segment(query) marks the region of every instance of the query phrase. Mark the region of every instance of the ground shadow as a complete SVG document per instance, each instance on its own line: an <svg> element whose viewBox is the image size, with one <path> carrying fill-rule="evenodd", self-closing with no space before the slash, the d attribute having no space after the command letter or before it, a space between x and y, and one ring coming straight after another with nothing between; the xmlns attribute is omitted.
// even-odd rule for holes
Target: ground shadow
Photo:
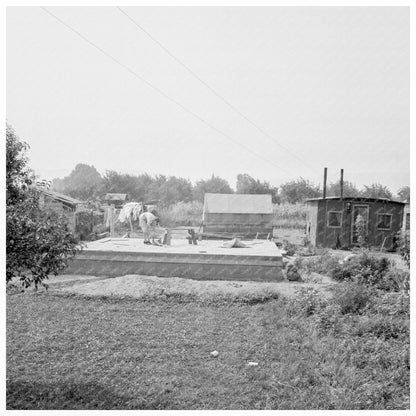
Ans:
<svg viewBox="0 0 416 416"><path fill-rule="evenodd" d="M95 409L144 409L149 407L145 400L144 401L137 398L125 397L118 395L96 383L57 383L51 384L20 381L11 381L7 383L6 396L6 406L7 410L15 409L28 410L39 410L86 409L90 410Z"/></svg>

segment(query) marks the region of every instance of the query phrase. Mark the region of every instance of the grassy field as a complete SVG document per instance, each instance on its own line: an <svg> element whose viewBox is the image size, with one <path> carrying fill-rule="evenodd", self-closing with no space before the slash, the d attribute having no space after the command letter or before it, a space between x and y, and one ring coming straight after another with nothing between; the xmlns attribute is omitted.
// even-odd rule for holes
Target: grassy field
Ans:
<svg viewBox="0 0 416 416"><path fill-rule="evenodd" d="M52 293L29 293L9 294L7 300L7 409L404 409L409 407L409 371L408 308L407 299L396 293L372 295L365 309L351 313L341 313L335 300L326 302L312 289L306 289L295 299L273 298L268 301L203 303L183 298L146 301L123 299L106 299L56 295ZM209 354L214 349L220 353L216 359ZM248 362L257 362L258 366L250 366ZM347 287L344 293L352 293Z"/></svg>

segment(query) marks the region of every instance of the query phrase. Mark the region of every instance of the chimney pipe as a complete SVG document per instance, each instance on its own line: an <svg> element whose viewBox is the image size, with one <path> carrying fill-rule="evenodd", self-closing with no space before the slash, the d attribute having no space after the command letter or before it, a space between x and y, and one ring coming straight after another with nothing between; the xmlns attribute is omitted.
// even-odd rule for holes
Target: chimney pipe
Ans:
<svg viewBox="0 0 416 416"><path fill-rule="evenodd" d="M323 191L323 199L326 199L326 193L327 177L327 167L325 167L324 170L324 174Z"/></svg>
<svg viewBox="0 0 416 416"><path fill-rule="evenodd" d="M343 194L344 182L343 175L344 177L344 169L341 169L340 186L340 198L342 202L343 198Z"/></svg>

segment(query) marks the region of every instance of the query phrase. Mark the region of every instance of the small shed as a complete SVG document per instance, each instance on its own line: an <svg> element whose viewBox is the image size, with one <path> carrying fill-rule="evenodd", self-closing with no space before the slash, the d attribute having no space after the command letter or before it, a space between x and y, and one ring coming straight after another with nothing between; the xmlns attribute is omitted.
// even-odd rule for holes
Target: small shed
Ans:
<svg viewBox="0 0 416 416"><path fill-rule="evenodd" d="M273 228L273 208L271 195L267 194L228 194L206 193L204 198L203 217L203 232L208 234L210 233L214 234L229 235L237 237L252 238L258 234L259 238L266 238L267 235L272 236Z"/></svg>
<svg viewBox="0 0 416 416"><path fill-rule="evenodd" d="M48 189L42 186L35 186L34 189L39 195L39 205L41 209L50 209L65 215L68 221L68 225L71 231L75 233L77 232L78 219L80 215L87 211L84 205L84 202L63 194Z"/></svg>
<svg viewBox="0 0 416 416"><path fill-rule="evenodd" d="M359 245L359 235L357 227L357 219L360 214L365 236L365 242L366 246L395 250L396 234L401 228L403 223L404 203L387 199L382 199L359 197L329 197L325 198L315 198L307 200L307 237L313 246L347 248Z"/></svg>
<svg viewBox="0 0 416 416"><path fill-rule="evenodd" d="M52 209L56 211L69 212L75 212L83 209L83 201L79 200L63 194L48 189L44 187L34 186L35 191L39 193L39 203L41 208L47 208Z"/></svg>
<svg viewBox="0 0 416 416"><path fill-rule="evenodd" d="M116 208L120 208L127 202L128 198L128 194L122 193L107 193L105 196L104 201L109 205L115 205Z"/></svg>

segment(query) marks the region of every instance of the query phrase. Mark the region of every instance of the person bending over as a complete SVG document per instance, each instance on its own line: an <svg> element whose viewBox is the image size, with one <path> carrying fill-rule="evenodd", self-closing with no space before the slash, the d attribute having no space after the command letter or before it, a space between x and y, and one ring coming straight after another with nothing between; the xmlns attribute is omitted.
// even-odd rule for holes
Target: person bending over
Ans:
<svg viewBox="0 0 416 416"><path fill-rule="evenodd" d="M152 236L152 240L154 244L155 230L155 226L157 225L158 221L158 217L156 217L153 213L149 212L145 212L139 215L139 224L144 234L144 244L153 244L150 240L150 236Z"/></svg>

